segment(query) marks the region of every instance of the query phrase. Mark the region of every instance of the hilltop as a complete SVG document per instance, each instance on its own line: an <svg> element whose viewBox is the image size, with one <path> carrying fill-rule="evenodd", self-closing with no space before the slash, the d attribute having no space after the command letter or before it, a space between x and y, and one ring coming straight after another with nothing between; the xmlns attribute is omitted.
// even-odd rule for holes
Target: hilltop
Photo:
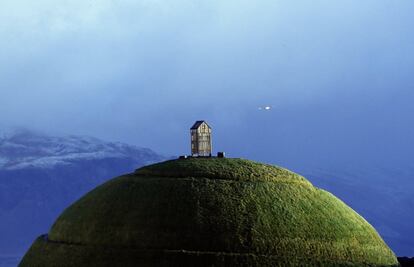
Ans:
<svg viewBox="0 0 414 267"><path fill-rule="evenodd" d="M116 178L96 188L69 207L57 220L46 236L39 237L23 259L21 266L88 266L92 264L102 266L134 266L138 264L164 266L305 266L398 266L397 259L372 226L349 207L331 194L315 187L303 177L282 168L241 159L192 158L165 162L141 168L133 173Z"/></svg>

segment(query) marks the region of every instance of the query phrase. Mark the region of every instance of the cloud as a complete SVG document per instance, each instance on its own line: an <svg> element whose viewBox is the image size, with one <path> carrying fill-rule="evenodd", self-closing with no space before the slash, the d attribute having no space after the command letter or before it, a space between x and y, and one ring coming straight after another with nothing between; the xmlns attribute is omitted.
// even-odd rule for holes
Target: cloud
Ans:
<svg viewBox="0 0 414 267"><path fill-rule="evenodd" d="M188 124L197 119L207 119L218 127L228 129L242 129L247 122L251 128L260 127L259 120L248 115L251 109L268 102L279 107L259 119L275 125L269 129L269 133L278 133L279 129L273 116L294 117L301 112L329 103L335 108L332 112L341 112L341 106L364 113L364 103L381 103L398 92L402 96L411 90L414 55L411 50L414 1L272 1L268 0L254 1L193 1L187 0L175 1L89 0L53 1L5 0L0 3L0 63L0 89L0 124L7 126L20 125L49 131L89 134L105 138L134 142L170 152L186 146L186 138L174 143L175 137L185 135ZM292 126L285 126L295 133L298 129ZM347 122L349 129L356 126L351 122ZM325 127L320 120L317 127ZM230 142L244 142L241 138ZM227 134L224 130L221 139Z"/></svg>

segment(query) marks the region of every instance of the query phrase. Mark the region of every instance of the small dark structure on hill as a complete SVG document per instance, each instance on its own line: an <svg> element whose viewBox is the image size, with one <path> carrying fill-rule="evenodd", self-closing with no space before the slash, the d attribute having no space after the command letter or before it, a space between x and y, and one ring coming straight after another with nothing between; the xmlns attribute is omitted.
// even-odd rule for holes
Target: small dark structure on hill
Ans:
<svg viewBox="0 0 414 267"><path fill-rule="evenodd" d="M212 153L211 127L205 122L205 121L201 120L200 121L196 121L190 130L191 136L191 155L194 157L211 157Z"/></svg>

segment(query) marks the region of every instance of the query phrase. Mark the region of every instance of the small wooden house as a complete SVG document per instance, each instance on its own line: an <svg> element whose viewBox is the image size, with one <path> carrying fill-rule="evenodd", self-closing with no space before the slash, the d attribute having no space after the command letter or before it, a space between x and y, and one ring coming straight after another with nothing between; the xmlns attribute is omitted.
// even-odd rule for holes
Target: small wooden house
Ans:
<svg viewBox="0 0 414 267"><path fill-rule="evenodd" d="M204 121L196 121L190 130L191 136L191 152L192 156L197 157L211 157L212 153L211 127Z"/></svg>

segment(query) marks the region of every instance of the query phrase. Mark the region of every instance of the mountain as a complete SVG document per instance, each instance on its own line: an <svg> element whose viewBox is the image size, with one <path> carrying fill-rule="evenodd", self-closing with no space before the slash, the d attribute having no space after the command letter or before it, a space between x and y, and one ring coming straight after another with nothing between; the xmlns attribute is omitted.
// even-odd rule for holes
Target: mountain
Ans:
<svg viewBox="0 0 414 267"><path fill-rule="evenodd" d="M95 138L74 136L62 137L54 137L28 131L18 131L13 133L3 134L0 139L0 255L14 255L23 253L39 233L45 232L60 213L70 204L89 191L109 178L131 171L141 166L166 159L149 149L120 143L106 142Z"/></svg>
<svg viewBox="0 0 414 267"><path fill-rule="evenodd" d="M410 256L414 255L414 230L413 226L414 218L414 200L413 196L414 188L414 168L407 166L395 166L390 164L386 166L364 165L351 165L353 166L318 169L315 168L299 171L305 176L314 184L319 187L328 190L344 201L371 223L397 255L404 256Z"/></svg>

